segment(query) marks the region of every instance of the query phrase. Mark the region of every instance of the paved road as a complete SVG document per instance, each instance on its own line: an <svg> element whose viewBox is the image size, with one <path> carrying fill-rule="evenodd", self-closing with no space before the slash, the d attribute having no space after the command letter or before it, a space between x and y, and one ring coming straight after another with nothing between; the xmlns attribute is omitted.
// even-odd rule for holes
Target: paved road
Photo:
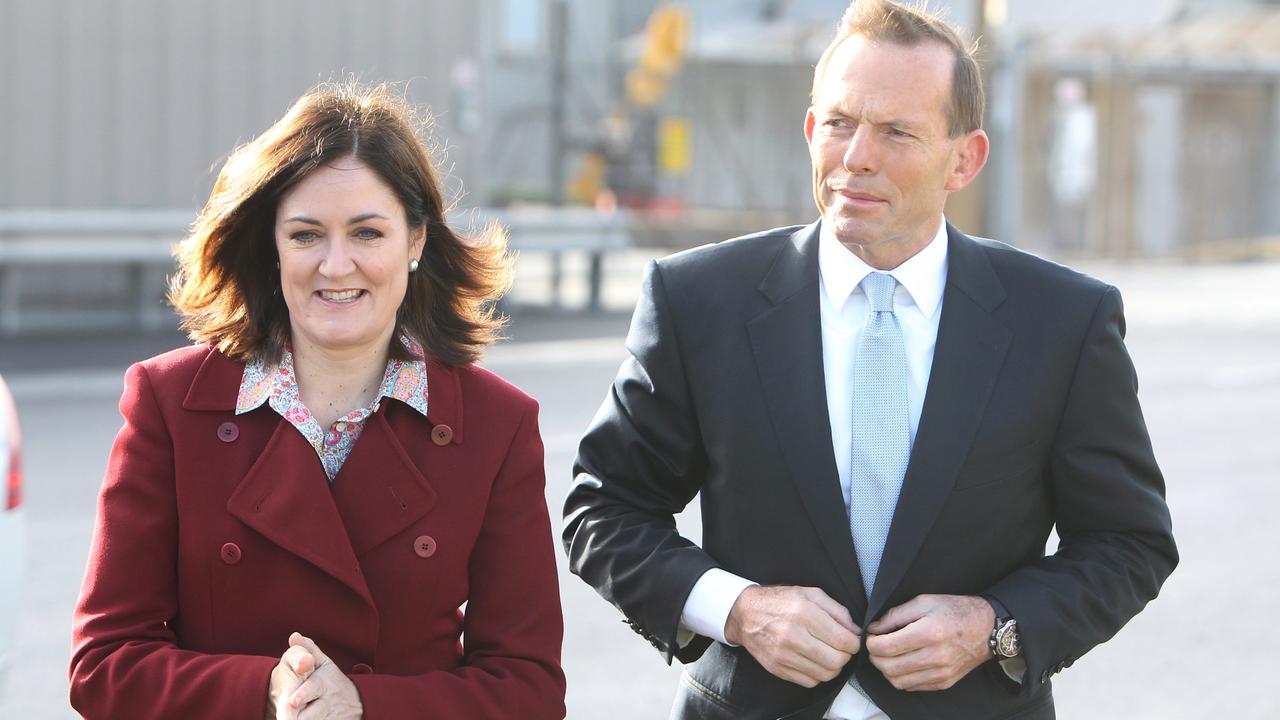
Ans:
<svg viewBox="0 0 1280 720"><path fill-rule="evenodd" d="M1273 516L1280 499L1280 327L1280 264L1193 267L1090 267L1124 291L1130 320L1130 346L1143 382L1142 396L1158 457L1165 471L1183 562L1159 599L1118 635L1061 676L1055 687L1062 718L1280 718L1280 698L1274 691L1280 610L1280 539ZM0 367L14 387L27 436L28 514L32 559L15 664L0 686L0 717L45 720L75 717L65 702L69 620L87 552L95 494L119 419L114 407L124 363L175 343L172 337L26 340L0 347ZM532 314L513 326L514 343L494 350L487 364L541 399L547 455L549 506L558 513L577 436L589 421L621 357L625 315L578 317ZM665 718L678 674L618 620L619 615L565 569L561 557L562 588L567 626L565 665L570 680L569 717L575 720ZM696 512L680 519L691 536L699 533Z"/></svg>

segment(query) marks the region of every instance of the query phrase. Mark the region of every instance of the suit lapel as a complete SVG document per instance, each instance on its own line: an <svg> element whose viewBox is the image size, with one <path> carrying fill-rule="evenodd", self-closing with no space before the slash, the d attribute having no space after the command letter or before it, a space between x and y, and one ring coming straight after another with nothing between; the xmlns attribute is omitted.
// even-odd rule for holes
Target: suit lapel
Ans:
<svg viewBox="0 0 1280 720"><path fill-rule="evenodd" d="M1003 288L981 246L949 225L948 274L932 368L918 431L870 601L868 618L877 617L886 607L888 599L910 566L947 499L977 429L1011 341L1013 333L990 314L1006 298Z"/></svg>
<svg viewBox="0 0 1280 720"><path fill-rule="evenodd" d="M773 306L747 323L753 351L760 373L765 399L781 449L803 503L829 557L844 585L854 618L861 617L865 609L865 598L834 458L826 400L819 307L817 250L818 224L813 224L794 233L759 288Z"/></svg>

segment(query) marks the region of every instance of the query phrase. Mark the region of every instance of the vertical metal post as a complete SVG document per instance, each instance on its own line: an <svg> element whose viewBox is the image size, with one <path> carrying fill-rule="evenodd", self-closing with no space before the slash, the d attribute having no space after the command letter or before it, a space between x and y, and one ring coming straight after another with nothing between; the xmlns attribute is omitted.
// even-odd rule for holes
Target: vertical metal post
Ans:
<svg viewBox="0 0 1280 720"><path fill-rule="evenodd" d="M551 0L550 35L551 65L549 106L550 148L549 166L550 204L554 207L564 206L565 171L564 164L566 145L565 117L567 64L568 10L567 0ZM559 250L551 252L551 304L555 307L561 306L562 258Z"/></svg>

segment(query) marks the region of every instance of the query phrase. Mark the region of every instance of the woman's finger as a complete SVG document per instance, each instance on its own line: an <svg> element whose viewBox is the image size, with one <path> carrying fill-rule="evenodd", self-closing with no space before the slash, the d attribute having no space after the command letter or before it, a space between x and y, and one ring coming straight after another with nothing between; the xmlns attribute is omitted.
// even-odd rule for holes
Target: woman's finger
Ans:
<svg viewBox="0 0 1280 720"><path fill-rule="evenodd" d="M312 639L299 633L295 632L290 635L289 641L291 646L303 648L313 656L314 660L314 667L318 668L330 662L327 656Z"/></svg>
<svg viewBox="0 0 1280 720"><path fill-rule="evenodd" d="M282 661L288 669L300 678L306 678L313 672L317 665L314 655L305 647L298 645L293 645L282 655Z"/></svg>

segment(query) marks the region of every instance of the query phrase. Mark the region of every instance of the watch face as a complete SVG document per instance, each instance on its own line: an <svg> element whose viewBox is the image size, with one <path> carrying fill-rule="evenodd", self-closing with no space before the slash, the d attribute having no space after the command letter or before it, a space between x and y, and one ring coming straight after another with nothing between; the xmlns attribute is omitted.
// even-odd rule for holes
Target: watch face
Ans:
<svg viewBox="0 0 1280 720"><path fill-rule="evenodd" d="M1010 658L1020 656L1020 642L1015 621L1009 621L1000 627L996 634L996 653L1003 657Z"/></svg>

